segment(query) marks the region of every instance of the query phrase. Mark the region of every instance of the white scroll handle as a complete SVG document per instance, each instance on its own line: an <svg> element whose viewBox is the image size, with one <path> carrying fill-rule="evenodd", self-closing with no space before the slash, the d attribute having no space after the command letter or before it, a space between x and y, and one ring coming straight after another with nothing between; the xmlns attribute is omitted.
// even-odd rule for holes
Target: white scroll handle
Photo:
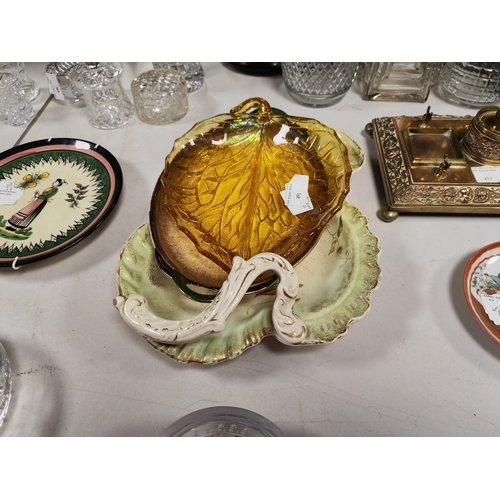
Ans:
<svg viewBox="0 0 500 500"><path fill-rule="evenodd" d="M299 289L298 277L292 265L285 259L274 253L261 253L247 260L238 257L234 257L232 269L215 298L206 309L196 316L187 320L168 320L157 316L148 309L148 300L140 294L132 294L127 297L119 296L114 299L114 304L127 324L144 337L160 343L171 344L182 344L194 341L213 333L224 330L227 318L240 302L249 288L257 277L268 270L278 274L279 280L272 312L272 319L276 338L284 344L295 345L302 343L307 333L306 324L292 312Z"/></svg>

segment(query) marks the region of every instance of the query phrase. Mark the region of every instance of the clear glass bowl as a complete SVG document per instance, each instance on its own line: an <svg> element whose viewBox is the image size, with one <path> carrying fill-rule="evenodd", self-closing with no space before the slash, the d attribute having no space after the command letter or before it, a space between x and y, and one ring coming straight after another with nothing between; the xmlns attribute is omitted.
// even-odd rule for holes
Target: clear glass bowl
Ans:
<svg viewBox="0 0 500 500"><path fill-rule="evenodd" d="M186 115L188 108L188 102L186 81L183 75L176 71L165 69L160 70L151 70L140 75L132 81L131 87L137 114L140 120L151 125L165 125L179 120Z"/></svg>
<svg viewBox="0 0 500 500"><path fill-rule="evenodd" d="M175 422L164 431L161 435L163 437L285 437L285 434L273 423L264 417L252 411L237 407L223 406L217 406L196 411L185 416Z"/></svg>

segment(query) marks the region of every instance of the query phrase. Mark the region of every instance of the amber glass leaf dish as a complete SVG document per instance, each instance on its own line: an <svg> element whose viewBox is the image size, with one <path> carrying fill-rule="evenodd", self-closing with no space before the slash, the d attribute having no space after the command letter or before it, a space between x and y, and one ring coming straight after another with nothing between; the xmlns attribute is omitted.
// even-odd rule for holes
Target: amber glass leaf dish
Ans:
<svg viewBox="0 0 500 500"><path fill-rule="evenodd" d="M235 256L247 259L261 252L276 253L295 265L314 247L322 230L334 214L340 209L348 191L352 169L347 148L334 130L313 119L291 116L274 112L267 102L259 98L252 98L232 109L229 114L219 115L199 123L175 142L153 194L150 215L152 238L160 259L189 279L204 286L218 288L226 279ZM295 174L309 176L308 193L314 209L295 215L287 207L281 194Z"/></svg>

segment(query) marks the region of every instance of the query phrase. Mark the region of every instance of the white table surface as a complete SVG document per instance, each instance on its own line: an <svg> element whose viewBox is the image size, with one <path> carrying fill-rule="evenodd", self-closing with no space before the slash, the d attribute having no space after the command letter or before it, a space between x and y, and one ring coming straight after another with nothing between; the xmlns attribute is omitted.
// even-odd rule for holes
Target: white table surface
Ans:
<svg viewBox="0 0 500 500"><path fill-rule="evenodd" d="M358 81L338 105L317 110L296 104L287 96L281 76L257 77L236 73L220 63L204 63L206 85L189 96L190 110L178 123L157 127L135 120L122 128L104 132L88 125L84 108L52 100L22 141L70 136L95 142L109 150L120 162L124 177L123 191L115 210L102 226L82 242L59 255L15 269L0 268L1 340L9 356L13 373L13 389L11 405L0 436L158 436L170 423L195 410L222 405L242 407L260 413L278 425L289 436L500 436L500 347L487 337L469 312L462 291L462 275L466 262L476 250L499 239L497 216L402 214L394 223L381 222L376 213L385 201L374 141L363 129L375 117L424 114L428 105L435 114L473 115L476 111L446 103L433 91L427 103L387 103L362 101ZM127 238L148 219L149 199L174 141L197 122L228 110L248 97L261 96L290 115L308 116L345 132L359 144L367 157L363 168L352 176L348 201L360 209L380 243L381 286L371 295L371 308L366 317L351 326L346 336L329 345L291 348L269 337L233 360L210 366L180 364L154 349L125 324L111 302L117 294L116 270L119 254ZM38 111L49 95L43 63L29 63L26 72L42 86L34 105ZM0 148L5 151L13 146L25 129L0 124ZM153 66L149 63L124 63L123 87L130 96L130 79Z"/></svg>

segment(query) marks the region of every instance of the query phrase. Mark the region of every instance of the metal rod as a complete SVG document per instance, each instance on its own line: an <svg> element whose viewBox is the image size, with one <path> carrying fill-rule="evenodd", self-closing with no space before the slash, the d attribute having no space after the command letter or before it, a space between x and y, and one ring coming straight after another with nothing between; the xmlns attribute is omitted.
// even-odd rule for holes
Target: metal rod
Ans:
<svg viewBox="0 0 500 500"><path fill-rule="evenodd" d="M14 147L18 146L22 141L29 131L33 125L38 119L47 106L53 98L54 96L55 95L51 94L50 95L45 102L33 119L31 121L14 145Z"/></svg>

